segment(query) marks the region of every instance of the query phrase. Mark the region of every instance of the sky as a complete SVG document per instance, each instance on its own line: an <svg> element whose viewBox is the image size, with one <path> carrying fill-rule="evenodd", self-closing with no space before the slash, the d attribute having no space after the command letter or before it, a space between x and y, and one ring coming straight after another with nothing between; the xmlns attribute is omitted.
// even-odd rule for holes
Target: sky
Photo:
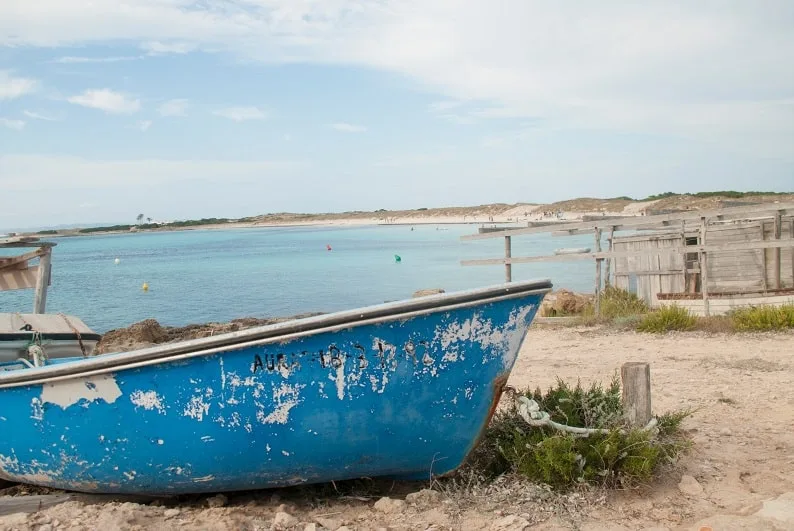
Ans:
<svg viewBox="0 0 794 531"><path fill-rule="evenodd" d="M552 201L581 196L641 198L654 193L718 190L794 190L794 3L790 0L601 0L134 0L1 0L0 5L0 228L98 222L132 222L139 212L158 220L206 217L239 217L270 212L321 212Z"/></svg>

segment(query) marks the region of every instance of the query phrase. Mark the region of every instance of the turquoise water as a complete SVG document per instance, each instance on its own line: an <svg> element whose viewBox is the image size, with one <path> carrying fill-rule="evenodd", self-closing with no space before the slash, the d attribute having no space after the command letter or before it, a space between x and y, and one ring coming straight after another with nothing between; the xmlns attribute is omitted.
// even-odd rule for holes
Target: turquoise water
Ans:
<svg viewBox="0 0 794 531"><path fill-rule="evenodd" d="M78 316L99 333L152 317L162 324L176 326L246 317L276 317L308 312L330 312L406 298L419 289L440 287L450 291L501 283L504 279L504 266L462 267L459 261L474 258L497 258L503 256L503 239L462 242L460 236L477 232L477 226L424 226L383 226L336 228L297 227L146 233L55 239L52 282L48 295L47 313L63 312ZM513 280L550 278L556 287L585 291L592 290L593 268L590 261L514 265ZM590 235L554 239L548 235L513 237L513 256L552 254L555 248L592 246ZM32 311L33 290L0 292L0 312ZM140 288L145 281L150 286L147 293ZM394 254L401 255L402 261L396 264Z"/></svg>

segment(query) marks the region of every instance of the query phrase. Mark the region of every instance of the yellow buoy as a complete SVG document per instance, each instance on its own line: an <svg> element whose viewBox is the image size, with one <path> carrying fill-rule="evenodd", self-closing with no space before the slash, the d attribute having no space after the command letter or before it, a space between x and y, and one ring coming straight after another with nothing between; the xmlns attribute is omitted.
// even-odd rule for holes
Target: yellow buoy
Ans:
<svg viewBox="0 0 794 531"><path fill-rule="evenodd" d="M148 291L149 288L148 283L144 282L142 286L142 290L145 292Z"/></svg>

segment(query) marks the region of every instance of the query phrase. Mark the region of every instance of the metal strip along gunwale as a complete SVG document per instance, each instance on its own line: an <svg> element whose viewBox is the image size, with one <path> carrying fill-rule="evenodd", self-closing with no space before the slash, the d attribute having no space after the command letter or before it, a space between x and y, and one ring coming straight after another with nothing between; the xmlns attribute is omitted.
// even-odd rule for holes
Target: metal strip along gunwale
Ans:
<svg viewBox="0 0 794 531"><path fill-rule="evenodd" d="M112 353L40 368L0 373L0 389L40 384L125 370L225 352L229 352L251 347L283 342L306 336L347 329L357 326L407 319L423 315L447 311L549 292L553 288L550 279L539 279L495 285L488 287L434 295L377 305L263 326L209 337L161 345L120 353Z"/></svg>

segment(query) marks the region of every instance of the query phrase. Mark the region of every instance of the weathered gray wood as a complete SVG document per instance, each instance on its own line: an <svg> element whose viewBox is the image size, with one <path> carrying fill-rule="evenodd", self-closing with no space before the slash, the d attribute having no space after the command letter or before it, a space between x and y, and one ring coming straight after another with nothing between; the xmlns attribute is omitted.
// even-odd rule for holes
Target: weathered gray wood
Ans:
<svg viewBox="0 0 794 531"><path fill-rule="evenodd" d="M511 236L505 236L505 257L509 260L512 256L511 241ZM505 264L505 279L507 283L512 282L512 267L511 263L507 262Z"/></svg>
<svg viewBox="0 0 794 531"><path fill-rule="evenodd" d="M622 392L622 400L624 412L627 421L633 426L645 426L652 417L650 369L650 364L645 362L629 362L623 364L621 368Z"/></svg>
<svg viewBox="0 0 794 531"><path fill-rule="evenodd" d="M588 260L623 257L631 257L676 254L682 252L679 246L638 250L575 254L544 256L500 258L496 259L480 259L464 260L460 263L465 266L484 265L495 265L542 262L559 262L571 260ZM732 252L736 251L775 248L794 248L794 240L780 240L778 241L756 241L732 244L701 246L688 246L689 252Z"/></svg>
<svg viewBox="0 0 794 531"><path fill-rule="evenodd" d="M602 267L602 259L596 259L595 288L595 313L596 317L600 316L601 283ZM595 250L597 254L601 251L601 238L602 234L601 229L597 229L594 231L595 239Z"/></svg>
<svg viewBox="0 0 794 531"><path fill-rule="evenodd" d="M775 289L781 289L781 249L776 247L773 251L774 283ZM774 240L780 240L782 227L781 212L777 211L774 217Z"/></svg>
<svg viewBox="0 0 794 531"><path fill-rule="evenodd" d="M38 272L35 291L33 313L42 314L46 312L47 289L50 283L51 263L51 249L47 248L45 254L41 256L38 268Z"/></svg>
<svg viewBox="0 0 794 531"><path fill-rule="evenodd" d="M22 265L31 260L40 257L48 251L46 248L41 248L34 251L28 252L20 255L8 257L0 257L0 269L5 269Z"/></svg>
<svg viewBox="0 0 794 531"><path fill-rule="evenodd" d="M17 270L11 269L0 271L0 292L5 291L34 288L36 284L38 275L38 266L34 266L30 268Z"/></svg>
<svg viewBox="0 0 794 531"><path fill-rule="evenodd" d="M765 292L768 288L767 270L768 266L767 254L765 249L761 251L762 259L762 279L763 289ZM760 222L760 230L761 240L766 240L766 235L764 226L764 222Z"/></svg>
<svg viewBox="0 0 794 531"><path fill-rule="evenodd" d="M678 223L682 220L697 220L703 217L714 219L726 219L731 216L767 213L781 211L787 214L794 213L794 203L789 204L772 204L725 208L707 211L696 211L671 214L664 214L652 216L635 216L616 224L614 219L594 222L585 222L563 223L557 226L530 227L480 234L463 235L461 240L476 240L503 237L508 233L514 236L526 234L533 234L584 229L589 232L599 228L603 229L615 226L616 230L646 226L662 225L666 223Z"/></svg>
<svg viewBox="0 0 794 531"><path fill-rule="evenodd" d="M152 501L153 497L126 495L94 495L74 493L59 493L53 494L18 496L0 496L0 516L18 513L33 513L43 509L71 501L77 501L89 504L116 502L147 503Z"/></svg>
<svg viewBox="0 0 794 531"><path fill-rule="evenodd" d="M614 262L615 258L610 258L606 260L605 284L605 288L606 287L611 285L612 263ZM611 253L614 249L613 244L615 228L614 226L610 228L610 233L608 239L608 249Z"/></svg>
<svg viewBox="0 0 794 531"><path fill-rule="evenodd" d="M657 275L664 276L680 276L682 272L680 269L670 269L668 270L634 270L617 272L613 273L616 277L621 276L629 276L633 275L638 276L653 276ZM691 268L686 271L692 273L698 273L700 272L699 268Z"/></svg>
<svg viewBox="0 0 794 531"><path fill-rule="evenodd" d="M708 293L708 256L706 250L701 250L700 255L701 283L701 288L704 310L704 315L708 317L710 315ZM701 221L701 247L705 249L708 223L708 218L702 216Z"/></svg>

